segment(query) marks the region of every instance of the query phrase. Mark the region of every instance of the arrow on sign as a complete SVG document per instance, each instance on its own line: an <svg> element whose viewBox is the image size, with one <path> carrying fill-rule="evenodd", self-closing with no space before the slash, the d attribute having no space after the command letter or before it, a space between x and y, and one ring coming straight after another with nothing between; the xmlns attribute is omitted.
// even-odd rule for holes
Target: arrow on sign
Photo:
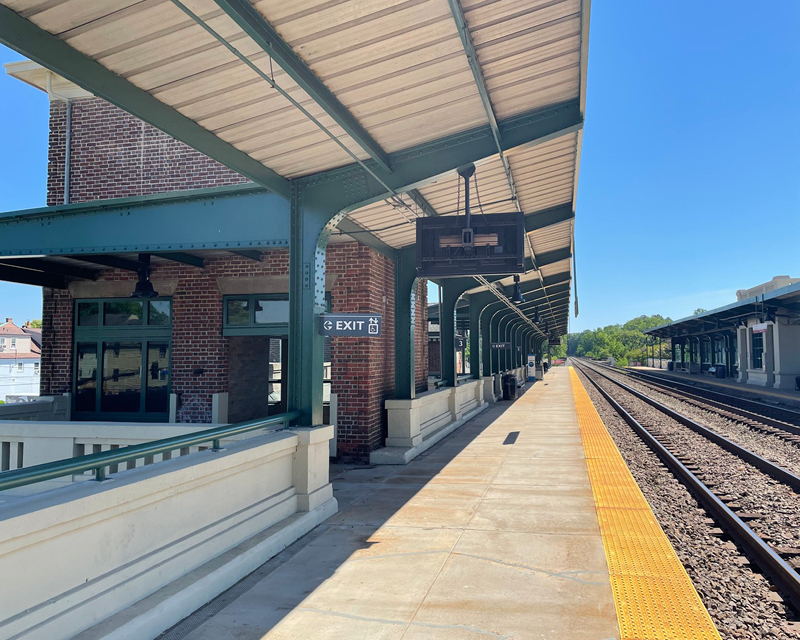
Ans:
<svg viewBox="0 0 800 640"><path fill-rule="evenodd" d="M325 321L323 324L324 328L328 330L329 330L333 327L333 323L330 321Z"/></svg>

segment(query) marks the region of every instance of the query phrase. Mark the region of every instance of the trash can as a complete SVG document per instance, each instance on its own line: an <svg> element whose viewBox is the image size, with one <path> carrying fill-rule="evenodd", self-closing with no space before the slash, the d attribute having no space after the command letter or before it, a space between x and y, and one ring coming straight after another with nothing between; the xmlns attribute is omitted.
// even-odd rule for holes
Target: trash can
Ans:
<svg viewBox="0 0 800 640"><path fill-rule="evenodd" d="M795 390L796 390L800 391L800 376L797 376L795 380Z"/></svg>
<svg viewBox="0 0 800 640"><path fill-rule="evenodd" d="M668 364L667 369L669 371L674 371L675 365L674 361L668 361L667 366Z"/></svg>
<svg viewBox="0 0 800 640"><path fill-rule="evenodd" d="M503 377L503 400L515 400L517 395L517 381L515 375L508 374Z"/></svg>
<svg viewBox="0 0 800 640"><path fill-rule="evenodd" d="M716 365L716 377L719 378L726 378L727 376L727 369L725 365Z"/></svg>

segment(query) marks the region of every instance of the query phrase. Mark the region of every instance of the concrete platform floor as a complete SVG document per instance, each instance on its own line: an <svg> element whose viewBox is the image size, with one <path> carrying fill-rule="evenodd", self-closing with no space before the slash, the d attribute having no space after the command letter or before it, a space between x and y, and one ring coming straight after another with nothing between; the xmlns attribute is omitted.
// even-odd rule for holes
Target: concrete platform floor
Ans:
<svg viewBox="0 0 800 640"><path fill-rule="evenodd" d="M403 467L331 467L340 512L236 586L164 636L170 640L276 639L453 639L490 638L592 640L620 638L604 550L592 496L567 367L557 367L513 403L496 403L418 459Z"/></svg>

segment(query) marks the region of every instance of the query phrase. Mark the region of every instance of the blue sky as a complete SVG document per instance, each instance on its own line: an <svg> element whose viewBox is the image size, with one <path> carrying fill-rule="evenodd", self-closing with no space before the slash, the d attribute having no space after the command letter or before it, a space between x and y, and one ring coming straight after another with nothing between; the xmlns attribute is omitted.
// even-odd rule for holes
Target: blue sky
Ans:
<svg viewBox="0 0 800 640"><path fill-rule="evenodd" d="M782 273L800 278L800 125L800 47L796 46L800 23L800 4L795 0L775 0L764 10L754 10L752 2L722 0L657 2L618 0L592 3L586 120L577 205L576 242L580 316L569 324L573 331L624 321L641 314L657 313L679 319L699 307L711 308L735 301L735 289L751 287ZM45 204L47 132L47 100L44 94L4 75L0 76L0 134L5 150L0 159L0 211ZM0 282L0 316L24 320L41 317L40 289ZM18 55L0 46L0 62L19 59Z"/></svg>

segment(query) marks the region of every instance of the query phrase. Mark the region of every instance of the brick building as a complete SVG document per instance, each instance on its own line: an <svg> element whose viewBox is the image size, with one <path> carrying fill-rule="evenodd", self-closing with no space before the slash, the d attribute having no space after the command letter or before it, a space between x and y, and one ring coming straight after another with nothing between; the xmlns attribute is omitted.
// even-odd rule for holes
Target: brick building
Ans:
<svg viewBox="0 0 800 640"><path fill-rule="evenodd" d="M163 305L145 301L140 308L128 298L138 274L124 269L105 269L94 281L70 283L69 289L44 288L41 394L72 393L74 418L96 420L145 420L205 423L218 419L240 421L286 410L283 378L288 330L288 249L278 248L254 257L219 251L205 253L202 267L154 256L150 278ZM69 111L69 146L66 150L68 109L64 100L51 100L47 204L56 205L247 183L247 179L101 99L87 96L72 99ZM383 313L383 332L380 338L331 338L328 346L330 390L337 398L337 455L344 460L367 462L369 452L381 446L387 433L384 400L394 397L394 261L347 236L335 236L327 248L326 291L331 312ZM416 387L427 390L427 286L420 280L416 294ZM119 354L127 349L128 360L142 365L125 365ZM260 324L258 314L270 316Z"/></svg>

